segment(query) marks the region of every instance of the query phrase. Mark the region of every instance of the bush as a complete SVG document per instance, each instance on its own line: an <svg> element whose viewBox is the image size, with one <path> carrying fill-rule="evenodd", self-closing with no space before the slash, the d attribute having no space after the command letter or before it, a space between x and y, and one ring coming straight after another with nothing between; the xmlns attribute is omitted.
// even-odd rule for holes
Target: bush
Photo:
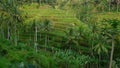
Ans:
<svg viewBox="0 0 120 68"><path fill-rule="evenodd" d="M58 66L63 66L61 68L65 67L64 68L66 67L71 68L73 67L78 68L79 66L83 66L90 62L90 58L91 59L89 56L81 55L78 54L69 50L61 51L61 50L57 52L56 52L54 56L56 57L54 57L56 62L57 62Z"/></svg>

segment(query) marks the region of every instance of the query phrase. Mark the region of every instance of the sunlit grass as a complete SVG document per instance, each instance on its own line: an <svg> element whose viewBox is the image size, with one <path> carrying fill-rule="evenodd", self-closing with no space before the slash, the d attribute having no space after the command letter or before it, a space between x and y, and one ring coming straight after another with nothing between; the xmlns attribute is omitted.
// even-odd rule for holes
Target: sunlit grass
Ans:
<svg viewBox="0 0 120 68"><path fill-rule="evenodd" d="M29 22L32 21L34 19L39 20L48 18L46 19L48 19L52 21L54 29L57 34L58 31L58 34L63 34L64 36L63 32L67 30L67 28L72 27L70 26L74 24L75 26L73 27L77 28L81 25L83 25L83 23L82 23L76 18L75 14L69 11L59 9L55 9L48 5L44 5L37 7L37 4L32 4L30 5L24 5L22 9L28 16L28 20L27 18L25 22L27 23L31 23Z"/></svg>
<svg viewBox="0 0 120 68"><path fill-rule="evenodd" d="M92 14L99 19L97 20L100 21L104 19L119 19L120 21L120 13L118 12L113 13L115 12L104 12L104 13Z"/></svg>

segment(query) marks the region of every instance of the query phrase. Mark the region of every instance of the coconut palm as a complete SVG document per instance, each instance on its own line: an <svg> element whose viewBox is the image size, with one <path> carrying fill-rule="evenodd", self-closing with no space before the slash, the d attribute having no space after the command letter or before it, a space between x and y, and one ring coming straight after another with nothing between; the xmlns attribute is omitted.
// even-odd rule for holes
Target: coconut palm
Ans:
<svg viewBox="0 0 120 68"><path fill-rule="evenodd" d="M17 47L17 41L19 40L17 39L18 29L17 29L21 21L22 21L22 16L21 16L21 13L20 10L18 8L16 3L15 0L2 0L2 1L0 1L1 9L2 11L4 11L5 14L7 14L7 15L9 17L8 20L10 20L8 21L8 26L10 26L10 22L13 22L12 25L14 26L14 30L13 31L14 31L14 42ZM11 31L9 31L10 28L8 28L8 34L10 34L9 32ZM9 21L11 21L9 22ZM10 36L10 35L9 36Z"/></svg>
<svg viewBox="0 0 120 68"><path fill-rule="evenodd" d="M45 36L45 50L49 42L49 37L48 32L51 31L52 27L52 22L50 20L46 19L44 20L43 21L43 22L41 26L42 26L42 30L46 33Z"/></svg>
<svg viewBox="0 0 120 68"><path fill-rule="evenodd" d="M98 34L98 37L96 39L96 44L95 44L93 49L99 56L99 66L97 67L101 68L100 61L101 63L101 57L102 53L106 53L107 55L108 51L108 47L106 42L105 41L104 37L103 36Z"/></svg>
<svg viewBox="0 0 120 68"><path fill-rule="evenodd" d="M91 55L94 56L94 54L93 49L95 45L97 40L95 39L97 38L99 33L99 29L97 28L99 28L97 23L96 22L88 24L90 29L90 32L89 30L90 34L88 36L88 38L89 42L88 42L91 47L90 46L91 50L90 48L91 52Z"/></svg>
<svg viewBox="0 0 120 68"><path fill-rule="evenodd" d="M70 49L72 49L72 45L78 45L77 36L78 33L77 32L76 30L75 32L74 25L70 27L69 27L66 33L66 37L65 37L67 41L64 43L68 46L64 46Z"/></svg>
<svg viewBox="0 0 120 68"><path fill-rule="evenodd" d="M34 47L36 54L38 51L37 44L38 46L37 42L37 38L38 34L37 36L38 32L37 21L35 20L33 20L33 25L32 26L34 29Z"/></svg>
<svg viewBox="0 0 120 68"><path fill-rule="evenodd" d="M103 20L105 21L104 24L105 26L103 28L104 36L107 36L108 38L111 42L112 46L110 58L110 63L109 68L112 68L113 57L114 53L115 42L115 38L116 40L118 35L119 35L120 31L120 29L118 29L119 24L120 20L114 19L106 19L108 20Z"/></svg>
<svg viewBox="0 0 120 68"><path fill-rule="evenodd" d="M3 9L10 17L11 15L11 22L14 22L12 23L14 27L14 40L15 46L17 46L18 36L18 26L20 26L22 19L21 13L17 6L16 1L14 0L9 0L4 2L6 3L4 5L3 3L3 8L5 9Z"/></svg>
<svg viewBox="0 0 120 68"><path fill-rule="evenodd" d="M31 29L35 32L33 33L34 35L34 49L37 54L38 50L38 32L41 31L41 22L35 19L31 22L33 23L27 27L31 26L30 30ZM31 35L30 37L29 41L31 39Z"/></svg>
<svg viewBox="0 0 120 68"><path fill-rule="evenodd" d="M3 23L4 15L2 13L0 16L0 21L1 21L0 25L1 37L0 35L1 38L5 38L4 35L4 27L3 29L4 25L4 21Z"/></svg>

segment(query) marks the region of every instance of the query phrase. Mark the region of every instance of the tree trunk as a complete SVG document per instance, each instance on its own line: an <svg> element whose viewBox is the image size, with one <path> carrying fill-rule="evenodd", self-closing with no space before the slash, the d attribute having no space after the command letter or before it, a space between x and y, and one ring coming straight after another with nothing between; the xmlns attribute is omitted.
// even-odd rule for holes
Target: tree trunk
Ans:
<svg viewBox="0 0 120 68"><path fill-rule="evenodd" d="M112 48L110 57L110 61L109 68L112 68L113 57L114 51L114 45L115 47L114 40L114 35L112 38Z"/></svg>
<svg viewBox="0 0 120 68"><path fill-rule="evenodd" d="M17 45L17 27L16 22L14 26L15 30L14 28L15 35L14 42L16 47Z"/></svg>
<svg viewBox="0 0 120 68"><path fill-rule="evenodd" d="M104 6L102 6L102 12L104 12L105 8L104 10Z"/></svg>
<svg viewBox="0 0 120 68"><path fill-rule="evenodd" d="M37 49L37 25L35 23L35 31L34 42L34 47L36 54L38 50Z"/></svg>
<svg viewBox="0 0 120 68"><path fill-rule="evenodd" d="M10 23L8 22L7 26L8 24L8 32L7 39L10 40Z"/></svg>
<svg viewBox="0 0 120 68"><path fill-rule="evenodd" d="M47 35L47 45L49 45L49 35Z"/></svg>
<svg viewBox="0 0 120 68"><path fill-rule="evenodd" d="M40 6L42 3L42 1L40 0Z"/></svg>
<svg viewBox="0 0 120 68"><path fill-rule="evenodd" d="M3 29L1 25L0 30L1 28L1 38L4 38L4 27Z"/></svg>
<svg viewBox="0 0 120 68"><path fill-rule="evenodd" d="M45 49L46 51L47 43L47 38L48 38L46 34L45 41Z"/></svg>
<svg viewBox="0 0 120 68"><path fill-rule="evenodd" d="M101 64L100 65L101 60L101 54L99 54L99 67L97 68L101 68L101 65L100 67Z"/></svg>
<svg viewBox="0 0 120 68"><path fill-rule="evenodd" d="M119 0L117 0L117 13L119 10Z"/></svg>
<svg viewBox="0 0 120 68"><path fill-rule="evenodd" d="M40 42L42 40L41 37L41 31L40 34Z"/></svg>
<svg viewBox="0 0 120 68"><path fill-rule="evenodd" d="M109 13L111 10L111 0L109 0Z"/></svg>

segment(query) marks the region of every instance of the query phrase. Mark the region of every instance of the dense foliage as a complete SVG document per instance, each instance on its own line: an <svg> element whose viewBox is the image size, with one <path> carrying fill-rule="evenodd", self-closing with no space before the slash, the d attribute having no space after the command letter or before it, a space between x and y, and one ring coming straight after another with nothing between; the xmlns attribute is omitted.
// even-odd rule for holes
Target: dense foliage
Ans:
<svg viewBox="0 0 120 68"><path fill-rule="evenodd" d="M108 15L112 13L119 14L119 5L120 1L118 0L114 0L110 1L106 0L1 0L0 3L0 68L119 68L120 66L120 53L119 55L120 47L120 19L115 18L110 16L102 18L96 16L103 13L108 14ZM65 19L64 15L69 15L70 17L69 13L71 14L72 18L68 19ZM61 17L59 21L55 15L52 15L52 13L56 13ZM34 13L33 10L39 10ZM46 14L42 16L42 12L43 14L45 13ZM48 10L43 10L43 9L47 9ZM32 13L34 14L29 14Z"/></svg>

